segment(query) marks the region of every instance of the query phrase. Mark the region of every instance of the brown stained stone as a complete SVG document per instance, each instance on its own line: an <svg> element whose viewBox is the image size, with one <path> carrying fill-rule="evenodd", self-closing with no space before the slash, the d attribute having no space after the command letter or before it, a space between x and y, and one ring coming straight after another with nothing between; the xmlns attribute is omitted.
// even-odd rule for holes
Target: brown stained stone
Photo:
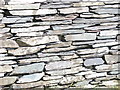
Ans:
<svg viewBox="0 0 120 90"><path fill-rule="evenodd" d="M0 78L0 86L4 85L8 85L12 84L16 81L18 77L14 76L10 76L9 78L8 76L6 77Z"/></svg>

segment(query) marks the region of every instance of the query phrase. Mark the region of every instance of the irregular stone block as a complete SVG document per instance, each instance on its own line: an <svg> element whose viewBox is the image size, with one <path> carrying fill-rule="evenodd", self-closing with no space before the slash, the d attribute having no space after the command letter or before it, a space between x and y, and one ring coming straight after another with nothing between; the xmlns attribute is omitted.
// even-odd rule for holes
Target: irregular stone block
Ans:
<svg viewBox="0 0 120 90"><path fill-rule="evenodd" d="M88 79L100 77L105 76L107 76L107 73L106 72L102 72L100 73L94 73L89 75L85 75L86 78Z"/></svg>
<svg viewBox="0 0 120 90"><path fill-rule="evenodd" d="M11 48L15 48L19 47L17 43L13 40L9 39L3 39L5 40L0 40L0 47Z"/></svg>
<svg viewBox="0 0 120 90"><path fill-rule="evenodd" d="M80 2L78 3L74 3L72 4L74 8L75 7L86 6L94 6L105 5L103 2Z"/></svg>
<svg viewBox="0 0 120 90"><path fill-rule="evenodd" d="M7 50L4 48L0 48L0 54L3 53L7 53Z"/></svg>
<svg viewBox="0 0 120 90"><path fill-rule="evenodd" d="M4 28L0 29L0 31L1 35L3 32L3 34L9 32L10 30L10 28Z"/></svg>
<svg viewBox="0 0 120 90"><path fill-rule="evenodd" d="M78 50L78 52L77 50L78 54L82 55L87 54L95 54L93 53L97 54L95 53L99 54L97 53L109 52L109 48L107 47L103 47L101 48L89 49Z"/></svg>
<svg viewBox="0 0 120 90"><path fill-rule="evenodd" d="M112 64L115 63L120 62L119 60L120 56L118 55L104 55L105 59L105 60L108 64Z"/></svg>
<svg viewBox="0 0 120 90"><path fill-rule="evenodd" d="M5 66L0 66L0 71L1 73L5 72L9 72L13 71L12 66L8 65L3 65Z"/></svg>
<svg viewBox="0 0 120 90"><path fill-rule="evenodd" d="M82 41L85 40L83 41L90 40L95 40L96 38L96 33L85 33L81 34L77 34L71 35L66 35L65 38L67 41L79 41L77 40Z"/></svg>
<svg viewBox="0 0 120 90"><path fill-rule="evenodd" d="M46 65L45 69L48 70L62 69L73 67L79 66L81 63L81 61L84 61L80 58L78 59L77 59L69 61L63 61L51 62Z"/></svg>
<svg viewBox="0 0 120 90"><path fill-rule="evenodd" d="M0 33L0 39L7 39L12 37L12 34L10 33Z"/></svg>
<svg viewBox="0 0 120 90"><path fill-rule="evenodd" d="M110 31L104 30L106 31L100 31L100 36L108 36L117 35L118 33L118 31L116 30L108 30Z"/></svg>
<svg viewBox="0 0 120 90"><path fill-rule="evenodd" d="M37 58L25 59L18 60L20 64L27 64L31 63L44 61L44 62L57 61L61 60L61 58L57 56L48 56L50 57Z"/></svg>
<svg viewBox="0 0 120 90"><path fill-rule="evenodd" d="M96 44L92 45L93 48L100 47L102 47L105 46L103 47L108 46L118 45L120 43L116 41L112 41L114 42L109 42Z"/></svg>
<svg viewBox="0 0 120 90"><path fill-rule="evenodd" d="M0 65L5 65L16 64L18 62L10 60L8 61L0 61Z"/></svg>
<svg viewBox="0 0 120 90"><path fill-rule="evenodd" d="M8 53L16 56L24 55L37 53L39 51L44 48L45 48L45 45L40 45L42 46L30 47L20 47L14 50L10 49L12 50L8 50Z"/></svg>
<svg viewBox="0 0 120 90"><path fill-rule="evenodd" d="M69 14L71 15L59 16L60 15L50 16L38 17L34 18L37 20L41 20L40 19L43 21L51 21L64 20L71 20L75 19L78 15L79 14Z"/></svg>
<svg viewBox="0 0 120 90"><path fill-rule="evenodd" d="M33 27L23 28L15 28L11 29L11 32L14 33L25 32L29 32L40 31L45 30L50 28L50 26L37 26Z"/></svg>
<svg viewBox="0 0 120 90"><path fill-rule="evenodd" d="M17 4L13 5L5 5L1 8L3 9L14 10L24 9L22 10L27 9L39 9L40 5L39 3L34 4L36 3L32 4L25 4L15 5Z"/></svg>
<svg viewBox="0 0 120 90"><path fill-rule="evenodd" d="M44 72L40 73L36 73L28 75L25 75L20 78L19 79L17 82L18 83L27 83L25 82L29 83L27 82L32 82L40 80L44 75Z"/></svg>
<svg viewBox="0 0 120 90"><path fill-rule="evenodd" d="M118 50L120 49L120 45L115 46L111 47L111 49Z"/></svg>
<svg viewBox="0 0 120 90"><path fill-rule="evenodd" d="M65 75L69 74L73 74L77 73L81 71L87 71L87 69L81 66L77 67L76 67L69 69L57 70L51 71L47 71L46 73L51 75L54 76Z"/></svg>
<svg viewBox="0 0 120 90"><path fill-rule="evenodd" d="M3 23L17 23L31 21L29 22L33 21L33 17L19 17L16 16L12 17L3 17L2 22Z"/></svg>
<svg viewBox="0 0 120 90"><path fill-rule="evenodd" d="M104 63L104 60L101 58L92 58L90 59L86 59L84 62L85 67L86 66L99 65Z"/></svg>
<svg viewBox="0 0 120 90"><path fill-rule="evenodd" d="M84 79L84 77L82 76L65 76L67 77L63 77L63 78L60 82L60 84L67 84L79 81L83 81Z"/></svg>
<svg viewBox="0 0 120 90"><path fill-rule="evenodd" d="M57 12L57 10L55 9L40 9L36 10L18 10L20 11L16 10L18 11L13 10L15 11L10 11L10 14L15 15L21 16L32 15L43 15L52 14L56 14Z"/></svg>
<svg viewBox="0 0 120 90"><path fill-rule="evenodd" d="M69 8L57 9L59 10L61 14L65 14L78 13L88 12L89 11L88 7L84 7L72 8L73 7Z"/></svg>
<svg viewBox="0 0 120 90"><path fill-rule="evenodd" d="M78 29L90 26L92 25L88 24L90 25L86 24L74 24L70 25L58 25L52 26L53 30L58 30L71 29Z"/></svg>
<svg viewBox="0 0 120 90"><path fill-rule="evenodd" d="M0 79L0 85L8 85L12 84L16 81L18 77L14 76L8 77L9 76L1 78Z"/></svg>
<svg viewBox="0 0 120 90"><path fill-rule="evenodd" d="M44 68L45 63L36 63L28 65L27 65L15 67L12 73L11 74L11 75L20 74L33 73L38 72L42 72Z"/></svg>

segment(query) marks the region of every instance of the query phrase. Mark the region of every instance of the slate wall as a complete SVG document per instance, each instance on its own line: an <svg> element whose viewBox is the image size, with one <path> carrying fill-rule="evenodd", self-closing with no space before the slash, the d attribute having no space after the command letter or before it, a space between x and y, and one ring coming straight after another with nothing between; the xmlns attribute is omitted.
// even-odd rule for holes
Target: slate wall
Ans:
<svg viewBox="0 0 120 90"><path fill-rule="evenodd" d="M119 6L120 2L116 0L56 0L0 0L0 89L11 88L15 89L28 88L43 88L43 89L47 87L52 88L109 88L114 87L114 88L119 86L120 74L119 68L120 64L119 58L120 50L120 45L118 41L120 40L120 36L118 32L120 27L119 22L120 21L119 14L120 14L119 10Z"/></svg>

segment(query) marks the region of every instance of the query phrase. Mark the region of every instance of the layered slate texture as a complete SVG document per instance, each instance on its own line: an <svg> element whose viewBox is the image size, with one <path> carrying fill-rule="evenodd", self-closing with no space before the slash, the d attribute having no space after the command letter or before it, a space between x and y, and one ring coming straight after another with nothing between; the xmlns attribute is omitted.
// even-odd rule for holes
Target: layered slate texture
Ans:
<svg viewBox="0 0 120 90"><path fill-rule="evenodd" d="M120 46L119 42L120 38L119 31L120 26L119 23L120 19L119 14L119 1L115 0L83 0L84 1L78 0L0 0L0 89L11 88L16 89L29 88L33 89L34 88L74 88L72 87L79 88L109 88L116 87L120 86L119 84L120 78L120 68L119 70L120 64L119 58L120 50Z"/></svg>

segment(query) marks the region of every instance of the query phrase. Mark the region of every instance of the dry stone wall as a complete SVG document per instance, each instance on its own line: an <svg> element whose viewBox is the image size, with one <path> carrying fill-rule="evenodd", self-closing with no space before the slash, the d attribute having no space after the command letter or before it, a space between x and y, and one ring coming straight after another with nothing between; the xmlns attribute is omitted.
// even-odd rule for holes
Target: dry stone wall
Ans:
<svg viewBox="0 0 120 90"><path fill-rule="evenodd" d="M79 88L101 88L99 87L105 88L118 87L120 78L120 68L119 70L120 64L119 58L120 50L120 45L118 41L120 40L119 29L120 28L119 21L120 21L119 14L120 14L119 10L119 6L120 2L116 0L56 0L0 0L0 89L11 88L15 89L28 88L74 88L72 87Z"/></svg>

